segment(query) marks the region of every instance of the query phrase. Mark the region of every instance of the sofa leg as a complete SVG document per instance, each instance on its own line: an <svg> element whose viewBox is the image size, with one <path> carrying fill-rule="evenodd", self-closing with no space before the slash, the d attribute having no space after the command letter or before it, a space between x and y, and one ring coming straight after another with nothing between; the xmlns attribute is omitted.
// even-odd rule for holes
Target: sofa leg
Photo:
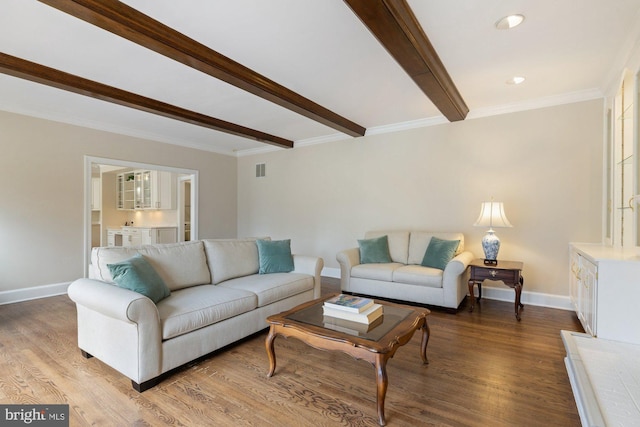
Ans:
<svg viewBox="0 0 640 427"><path fill-rule="evenodd" d="M157 377L150 380L140 383L138 383L132 380L132 386L137 392L141 393L153 387L159 383L161 379Z"/></svg>
<svg viewBox="0 0 640 427"><path fill-rule="evenodd" d="M89 359L93 357L92 355L83 350L81 350L81 353L84 358Z"/></svg>

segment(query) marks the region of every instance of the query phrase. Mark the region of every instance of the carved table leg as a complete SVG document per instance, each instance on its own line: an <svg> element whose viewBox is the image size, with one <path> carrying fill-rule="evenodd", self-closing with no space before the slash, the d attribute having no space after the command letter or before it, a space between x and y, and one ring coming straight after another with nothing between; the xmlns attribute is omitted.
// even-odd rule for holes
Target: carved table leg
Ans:
<svg viewBox="0 0 640 427"><path fill-rule="evenodd" d="M271 377L275 371L276 365L276 360L274 348L274 341L276 337L275 329L275 325L271 325L269 332L266 338L265 344L270 366L269 371L266 377Z"/></svg>
<svg viewBox="0 0 640 427"><path fill-rule="evenodd" d="M377 388L377 408L379 423L382 427L386 425L384 413L384 407L386 392L388 384L388 379L386 371L386 358L384 354L377 354L375 363Z"/></svg>
<svg viewBox="0 0 640 427"><path fill-rule="evenodd" d="M426 354L426 350L430 336L430 329L427 322L426 317L424 323L424 324L421 329L422 329L421 353L421 357L424 364L428 364L429 362Z"/></svg>
<svg viewBox="0 0 640 427"><path fill-rule="evenodd" d="M524 307L521 303L521 295L522 285L519 283L515 285L515 315L517 320L520 321L521 319L519 312L520 307Z"/></svg>
<svg viewBox="0 0 640 427"><path fill-rule="evenodd" d="M470 299L470 306L468 311L471 312L473 312L475 303L474 290L474 284L475 282L471 280L469 280L468 284Z"/></svg>
<svg viewBox="0 0 640 427"><path fill-rule="evenodd" d="M521 302L521 294L524 280L522 276L519 279L519 283L516 284L514 288L515 288L516 297L515 302L515 314L518 321L522 320L519 313L520 309L524 309L524 305Z"/></svg>

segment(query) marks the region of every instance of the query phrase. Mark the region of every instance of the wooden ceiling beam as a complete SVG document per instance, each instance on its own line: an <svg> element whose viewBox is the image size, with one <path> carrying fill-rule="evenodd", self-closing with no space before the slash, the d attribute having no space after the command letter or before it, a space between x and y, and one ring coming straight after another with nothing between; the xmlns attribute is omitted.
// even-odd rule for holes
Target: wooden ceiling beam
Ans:
<svg viewBox="0 0 640 427"><path fill-rule="evenodd" d="M469 110L432 45L412 11L406 0L344 0L347 4L427 96L449 121L459 121L465 118Z"/></svg>
<svg viewBox="0 0 640 427"><path fill-rule="evenodd" d="M161 54L228 83L339 131L355 137L365 135L365 128L333 112L240 64L221 54L117 0L38 0L41 2Z"/></svg>
<svg viewBox="0 0 640 427"><path fill-rule="evenodd" d="M250 139L284 148L292 148L294 144L292 141L195 112L103 84L19 58L0 52L0 72L5 74L98 99L169 118Z"/></svg>

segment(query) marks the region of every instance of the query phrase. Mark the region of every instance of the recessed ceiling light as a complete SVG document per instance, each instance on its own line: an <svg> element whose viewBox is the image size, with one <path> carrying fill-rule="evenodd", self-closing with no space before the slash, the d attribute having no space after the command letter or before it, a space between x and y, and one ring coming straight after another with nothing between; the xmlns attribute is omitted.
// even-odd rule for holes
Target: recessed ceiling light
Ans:
<svg viewBox="0 0 640 427"><path fill-rule="evenodd" d="M515 14L504 17L498 21L497 21L495 25L497 29L510 29L515 27L521 24L525 19L524 15L519 14Z"/></svg>
<svg viewBox="0 0 640 427"><path fill-rule="evenodd" d="M525 77L519 76L515 76L506 81L507 84L516 85L523 83L525 81Z"/></svg>

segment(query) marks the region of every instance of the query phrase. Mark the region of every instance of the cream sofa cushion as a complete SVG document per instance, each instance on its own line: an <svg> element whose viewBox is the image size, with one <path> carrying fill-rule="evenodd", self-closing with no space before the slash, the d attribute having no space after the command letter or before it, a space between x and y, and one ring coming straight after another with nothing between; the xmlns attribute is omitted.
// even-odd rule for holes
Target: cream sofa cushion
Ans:
<svg viewBox="0 0 640 427"><path fill-rule="evenodd" d="M412 265L410 264L420 265L422 262L427 248L432 237L436 237L445 240L459 240L460 242L456 251L455 256L464 251L464 237L462 233L442 233L422 231L412 231L409 238L408 262L406 264Z"/></svg>
<svg viewBox="0 0 640 427"><path fill-rule="evenodd" d="M258 273L259 267L259 259L257 245L254 239L239 240L227 239L207 239L203 240L206 253L212 278L212 283L217 284L230 279L246 276Z"/></svg>
<svg viewBox="0 0 640 427"><path fill-rule="evenodd" d="M279 301L309 290L313 289L314 285L313 277L305 274L295 273L272 273L261 275L257 274L233 279L226 281L217 286L243 290L256 294L258 299L258 307L262 307L277 301Z"/></svg>
<svg viewBox="0 0 640 427"><path fill-rule="evenodd" d="M98 279L113 284L113 279L106 264L116 263L131 257L137 253L143 254L152 266L165 282L171 291L192 286L212 283L203 244L200 240L192 242L186 242L150 245L138 247L101 247L92 249L91 261Z"/></svg>
<svg viewBox="0 0 640 427"><path fill-rule="evenodd" d="M403 266L401 263L387 263L383 264L361 264L353 266L351 270L351 276L353 277L366 279L387 281L391 282L393 279L393 274L394 270Z"/></svg>
<svg viewBox="0 0 640 427"><path fill-rule="evenodd" d="M442 288L443 276L443 270L417 265L405 265L393 271L393 281L397 283L402 283L414 285L434 287L435 288Z"/></svg>
<svg viewBox="0 0 640 427"><path fill-rule="evenodd" d="M257 296L250 292L211 285L203 285L180 290L171 294L171 296L159 302L157 306L162 326L162 339L167 340L252 310L257 307Z"/></svg>
<svg viewBox="0 0 640 427"><path fill-rule="evenodd" d="M368 239L387 235L388 237L389 250L392 262L405 264L407 263L409 242L409 231L369 231L365 233L365 238Z"/></svg>

